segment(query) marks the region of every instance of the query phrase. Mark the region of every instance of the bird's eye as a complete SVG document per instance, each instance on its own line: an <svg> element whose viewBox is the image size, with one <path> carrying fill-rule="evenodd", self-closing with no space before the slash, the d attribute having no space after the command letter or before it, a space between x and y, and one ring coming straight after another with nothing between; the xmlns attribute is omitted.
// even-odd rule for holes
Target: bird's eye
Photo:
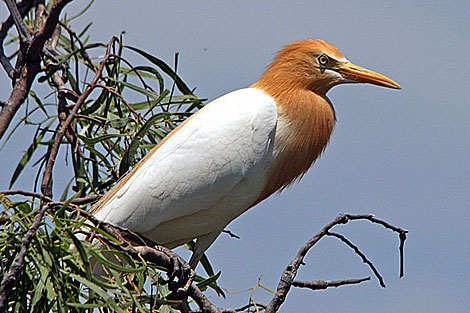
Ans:
<svg viewBox="0 0 470 313"><path fill-rule="evenodd" d="M329 60L328 56L327 56L323 54L324 55L322 55L318 57L318 61L320 64L321 65L325 65L327 64Z"/></svg>

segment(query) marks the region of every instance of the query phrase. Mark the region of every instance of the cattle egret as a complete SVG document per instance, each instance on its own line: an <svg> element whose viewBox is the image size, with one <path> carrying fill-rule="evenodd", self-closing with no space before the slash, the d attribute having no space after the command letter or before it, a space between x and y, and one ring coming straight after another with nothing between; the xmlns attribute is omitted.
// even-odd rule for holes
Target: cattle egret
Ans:
<svg viewBox="0 0 470 313"><path fill-rule="evenodd" d="M387 77L352 64L343 55L338 49L325 41L309 39L290 43L279 51L260 79L248 88L233 91L211 102L176 128L157 145L93 207L92 211L96 218L133 230L168 248L173 248L196 239L196 244L189 264L194 268L206 250L230 222L264 199L301 178L323 151L327 145L335 123L334 107L325 94L335 85L347 83L368 83L400 90L399 85Z"/></svg>

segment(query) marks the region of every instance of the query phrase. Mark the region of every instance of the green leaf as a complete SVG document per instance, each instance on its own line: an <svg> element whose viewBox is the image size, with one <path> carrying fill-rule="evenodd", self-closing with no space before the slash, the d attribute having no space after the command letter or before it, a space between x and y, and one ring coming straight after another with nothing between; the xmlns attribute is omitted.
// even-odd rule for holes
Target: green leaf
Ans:
<svg viewBox="0 0 470 313"><path fill-rule="evenodd" d="M23 170L31 159L38 146L39 143L43 138L46 132L46 130L39 131L39 127L33 139L33 142L28 148L21 158L14 172L10 181L9 188L11 188Z"/></svg>
<svg viewBox="0 0 470 313"><path fill-rule="evenodd" d="M92 22L88 23L85 27L78 35L78 37L81 37L79 38L83 37L83 36L88 30L92 25Z"/></svg>
<svg viewBox="0 0 470 313"><path fill-rule="evenodd" d="M43 112L46 116L47 117L49 117L49 115L44 106L42 102L35 92L31 90L30 89L29 94L35 101L38 106Z"/></svg>
<svg viewBox="0 0 470 313"><path fill-rule="evenodd" d="M122 81L116 80L112 78L109 78L109 79L127 87L144 95L153 99L158 99L161 95L158 94L154 91L145 89L127 82L126 81Z"/></svg>
<svg viewBox="0 0 470 313"><path fill-rule="evenodd" d="M103 299L105 303L109 304L112 308L118 312L122 313L126 313L126 311L117 306L112 300L111 296L107 293L105 289L102 288L96 284L80 276L73 273L69 273L68 275L72 278L78 281L89 288L94 292L96 293Z"/></svg>
<svg viewBox="0 0 470 313"><path fill-rule="evenodd" d="M146 267L137 267L135 268L127 266L123 266L111 261L106 257L105 257L100 253L97 252L93 250L90 250L91 255L95 258L96 258L98 262L103 264L109 267L110 268L122 273L134 273L141 272L146 269L144 268ZM133 262L128 256L115 250L103 250L103 254L104 253L112 254L125 259L125 262Z"/></svg>
<svg viewBox="0 0 470 313"><path fill-rule="evenodd" d="M82 303L68 302L66 306L73 307L84 309L92 309L105 307L108 304L104 302L88 303Z"/></svg>
<svg viewBox="0 0 470 313"><path fill-rule="evenodd" d="M149 54L146 52L137 48L130 46L124 46L138 53L157 66L174 80L179 90L184 94L192 94L192 92L189 88L183 81L173 70L170 66L168 66L165 62L158 58Z"/></svg>
<svg viewBox="0 0 470 313"><path fill-rule="evenodd" d="M85 46L70 53L65 55L58 63L54 65L49 69L48 70L46 75L38 78L38 82L42 83L43 82L50 78L53 74L59 70L61 66L65 63L72 57L89 49L91 49L99 47L106 47L106 45L101 43L94 43Z"/></svg>
<svg viewBox="0 0 470 313"><path fill-rule="evenodd" d="M114 128L123 128L127 126L129 122L131 122L134 120L128 117L124 117L122 118L118 118L110 120L109 121L109 125Z"/></svg>
<svg viewBox="0 0 470 313"><path fill-rule="evenodd" d="M68 19L68 23L69 22L81 16L87 11L88 11L88 10L94 2L94 0L91 0L84 9L83 9L77 14Z"/></svg>
<svg viewBox="0 0 470 313"><path fill-rule="evenodd" d="M91 280L92 278L92 271L88 258L88 256L83 246L81 241L73 234L73 232L67 229L68 230L65 230L68 235L72 240L74 244L74 245L78 252L81 260L86 270L87 279Z"/></svg>
<svg viewBox="0 0 470 313"><path fill-rule="evenodd" d="M209 285L217 281L217 280L220 276L221 275L221 271L220 270L217 274L212 276L197 283L197 286L202 290L206 288Z"/></svg>
<svg viewBox="0 0 470 313"><path fill-rule="evenodd" d="M144 136L157 120L169 114L164 112L165 113L160 113L153 116L142 126L135 136L124 155L121 161L119 168L119 172L120 176L125 174L128 170L132 164L131 164L134 157L137 151L137 149L141 141Z"/></svg>
<svg viewBox="0 0 470 313"><path fill-rule="evenodd" d="M113 138L122 137L127 135L125 134L107 134L99 136L92 138L87 137L79 134L76 135L86 144L90 146L94 146L96 143L107 140Z"/></svg>

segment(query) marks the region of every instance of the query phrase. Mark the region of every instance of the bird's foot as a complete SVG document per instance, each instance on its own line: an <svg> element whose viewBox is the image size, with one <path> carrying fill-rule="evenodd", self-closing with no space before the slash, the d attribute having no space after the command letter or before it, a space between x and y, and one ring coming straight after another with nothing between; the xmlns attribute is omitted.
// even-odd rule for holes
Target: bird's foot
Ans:
<svg viewBox="0 0 470 313"><path fill-rule="evenodd" d="M185 298L188 290L195 276L195 272L188 263L184 261L181 257L169 249L158 245L153 248L160 251L166 255L169 259L170 263L167 269L167 279L163 282L168 284L169 289L171 292L166 298L174 300Z"/></svg>

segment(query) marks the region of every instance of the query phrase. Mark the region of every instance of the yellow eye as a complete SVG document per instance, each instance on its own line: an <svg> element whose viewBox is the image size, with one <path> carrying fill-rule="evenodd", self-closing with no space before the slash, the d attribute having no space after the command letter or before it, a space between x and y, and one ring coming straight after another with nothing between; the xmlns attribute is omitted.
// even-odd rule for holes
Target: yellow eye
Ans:
<svg viewBox="0 0 470 313"><path fill-rule="evenodd" d="M327 64L329 60L328 56L324 55L322 55L318 57L318 61L321 65L325 65Z"/></svg>

